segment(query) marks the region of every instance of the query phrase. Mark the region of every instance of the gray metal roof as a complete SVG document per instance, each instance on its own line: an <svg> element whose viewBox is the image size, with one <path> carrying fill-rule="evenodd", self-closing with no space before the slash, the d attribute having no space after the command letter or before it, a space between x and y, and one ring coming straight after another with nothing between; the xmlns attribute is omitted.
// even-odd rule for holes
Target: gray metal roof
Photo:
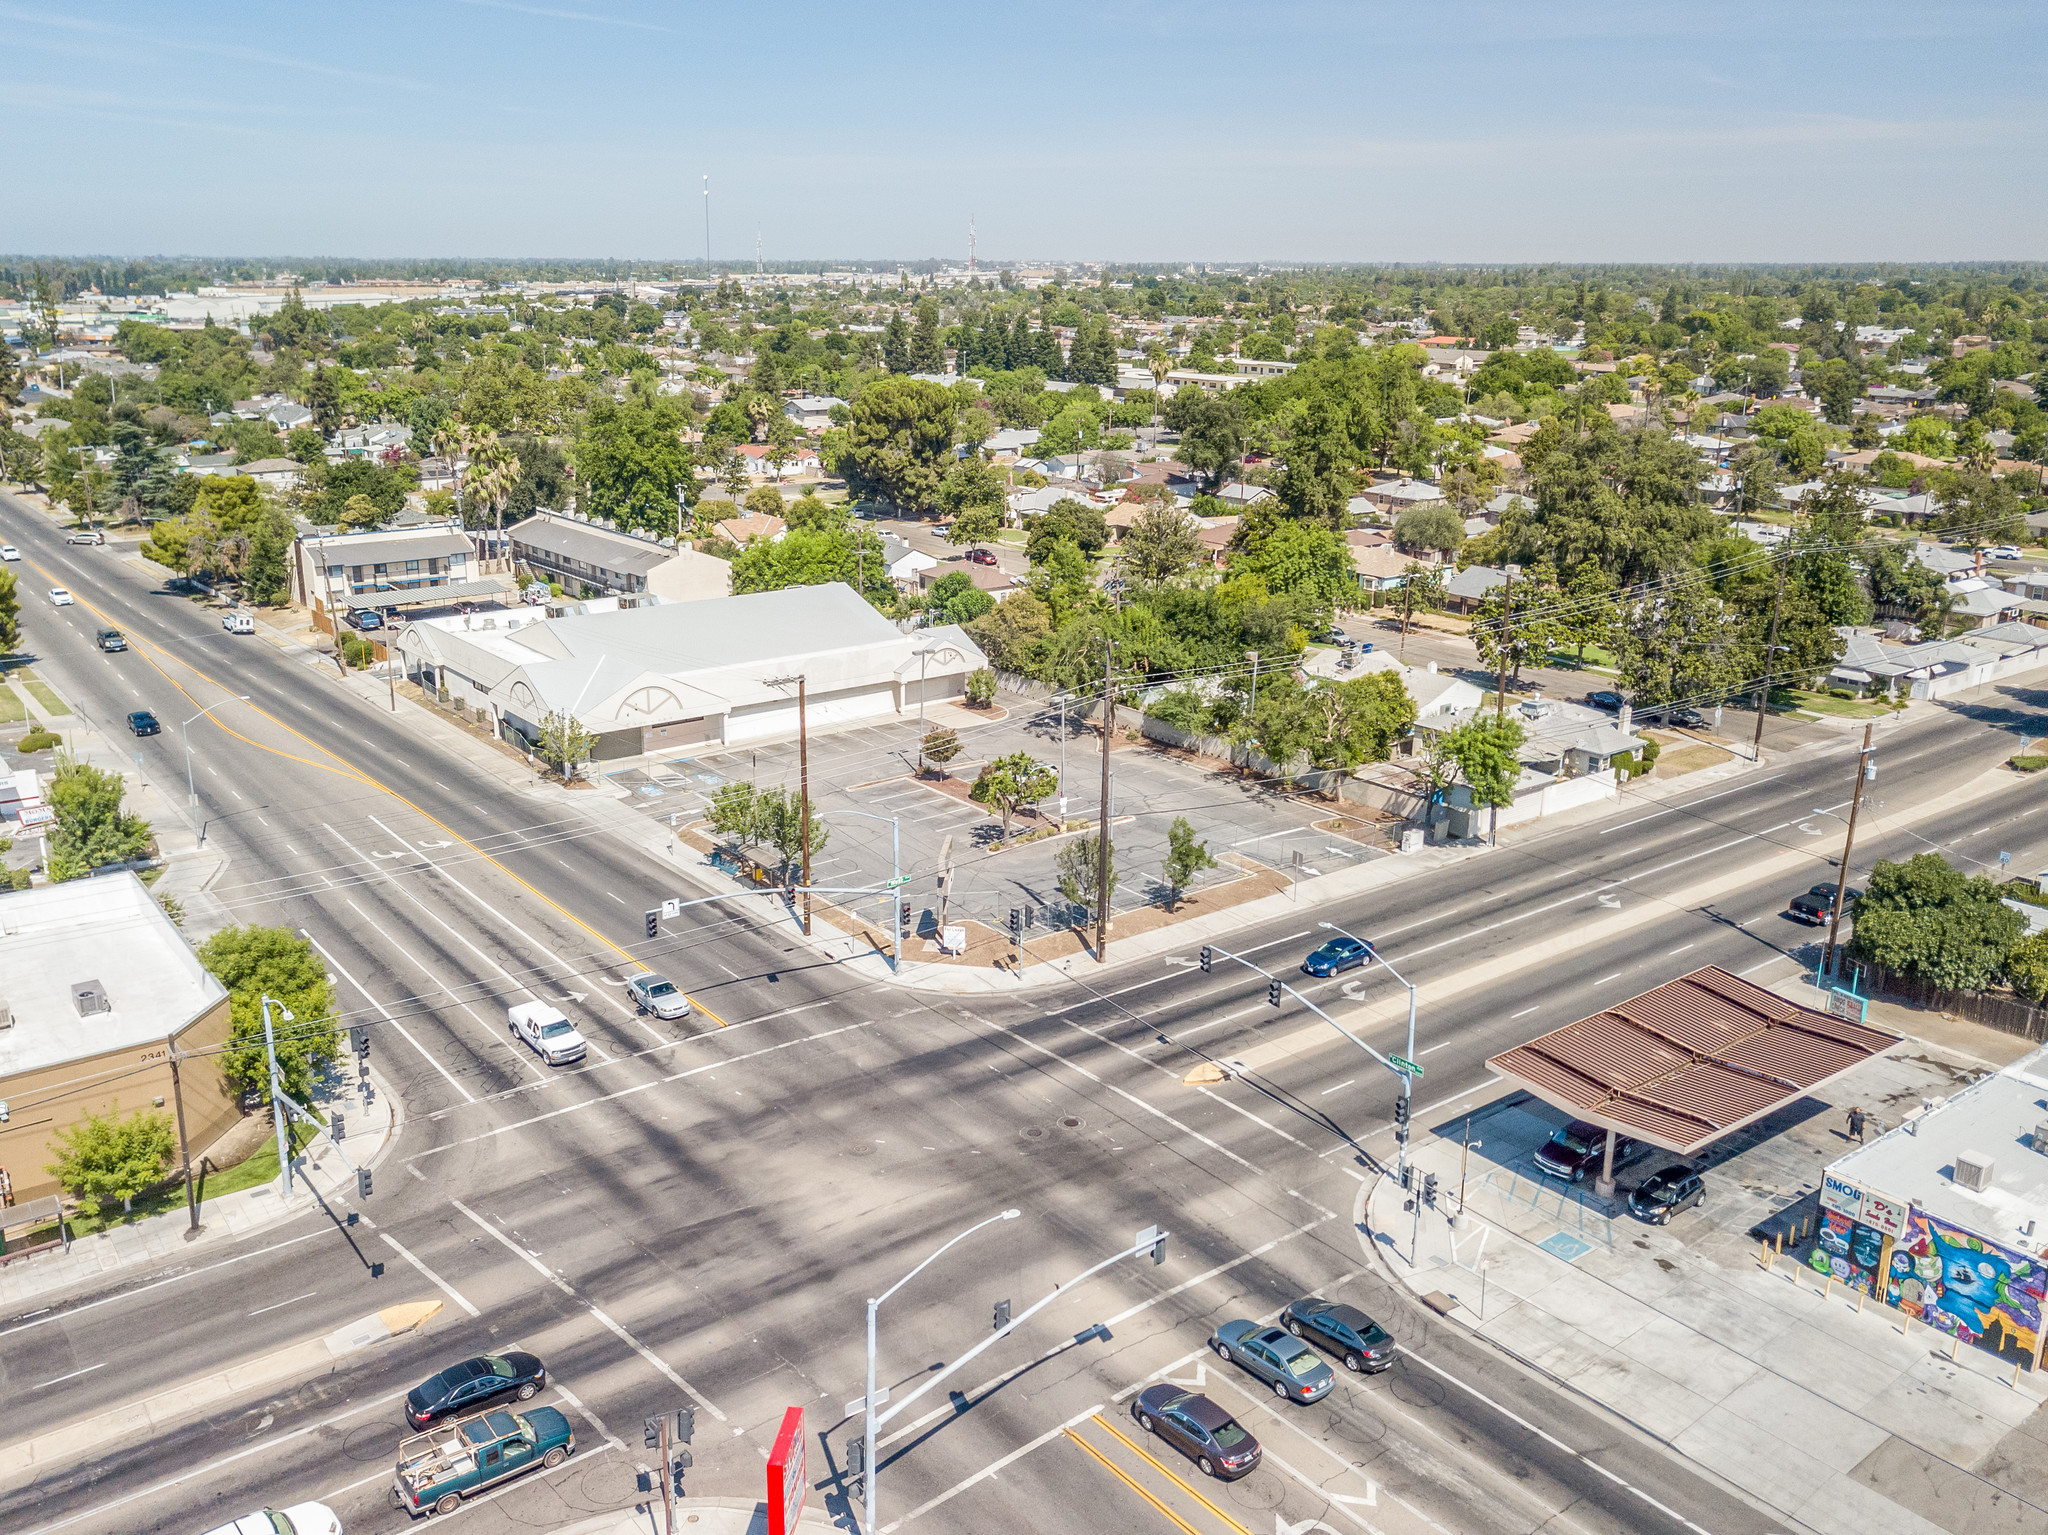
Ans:
<svg viewBox="0 0 2048 1535"><path fill-rule="evenodd" d="M615 531L541 512L516 524L507 531L515 545L523 544L569 559L582 561L601 570L644 576L673 557L674 550Z"/></svg>

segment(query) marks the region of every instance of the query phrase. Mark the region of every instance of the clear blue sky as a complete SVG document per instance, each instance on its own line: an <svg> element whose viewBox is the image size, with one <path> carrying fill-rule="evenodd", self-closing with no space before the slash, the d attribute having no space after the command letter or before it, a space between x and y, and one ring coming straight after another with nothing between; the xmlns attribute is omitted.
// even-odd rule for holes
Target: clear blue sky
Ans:
<svg viewBox="0 0 2048 1535"><path fill-rule="evenodd" d="M968 214L977 215L983 257L1154 260L1926 260L2048 257L2048 200L2040 189L2048 5L1990 0L1787 0L1765 6L1596 0L1512 4L1155 0L989 7L929 2L672 6L645 0L349 0L339 5L0 0L0 62L9 166L0 244L14 252L672 257L703 252L701 174L711 175L714 255L752 258L757 226L769 259L964 255Z"/></svg>

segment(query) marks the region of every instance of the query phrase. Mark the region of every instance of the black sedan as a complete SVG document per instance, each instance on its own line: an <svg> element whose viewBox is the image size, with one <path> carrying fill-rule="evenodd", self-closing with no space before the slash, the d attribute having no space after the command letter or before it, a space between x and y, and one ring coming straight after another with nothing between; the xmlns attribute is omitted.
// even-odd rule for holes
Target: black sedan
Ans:
<svg viewBox="0 0 2048 1535"><path fill-rule="evenodd" d="M1368 963L1374 956L1370 945L1364 941L1346 936L1334 937L1310 953L1300 968L1312 976L1327 977L1349 968L1360 967Z"/></svg>
<svg viewBox="0 0 2048 1535"><path fill-rule="evenodd" d="M127 723L133 734L139 737L153 735L161 733L161 724L152 712L145 710L138 710L127 715Z"/></svg>
<svg viewBox="0 0 2048 1535"><path fill-rule="evenodd" d="M540 1359L522 1351L498 1356L479 1356L448 1367L413 1390L406 1397L405 1416L413 1429L423 1429L434 1422L472 1412L492 1400L511 1395L522 1401L530 1398L546 1384L545 1372Z"/></svg>
<svg viewBox="0 0 2048 1535"><path fill-rule="evenodd" d="M1606 690L1589 692L1583 700L1588 706L1610 712L1618 712L1622 706L1624 701L1619 693Z"/></svg>
<svg viewBox="0 0 2048 1535"><path fill-rule="evenodd" d="M1161 1438L1194 1461L1205 1474L1224 1480L1240 1479L1258 1465L1262 1452L1258 1441L1221 1406L1204 1396L1167 1383L1148 1387L1134 1402L1132 1412L1140 1426Z"/></svg>
<svg viewBox="0 0 2048 1535"><path fill-rule="evenodd" d="M1321 1299L1305 1298L1288 1304L1280 1318L1291 1334L1339 1353L1346 1367L1354 1372L1379 1373L1391 1367L1397 1350L1393 1339L1377 1322L1353 1306Z"/></svg>

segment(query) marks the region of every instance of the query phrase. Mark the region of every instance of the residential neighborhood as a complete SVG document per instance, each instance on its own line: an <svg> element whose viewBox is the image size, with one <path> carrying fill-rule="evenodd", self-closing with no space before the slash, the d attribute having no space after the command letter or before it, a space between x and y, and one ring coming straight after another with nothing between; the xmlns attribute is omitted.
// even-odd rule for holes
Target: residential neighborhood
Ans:
<svg viewBox="0 0 2048 1535"><path fill-rule="evenodd" d="M1050 68L977 13L687 12L626 0L564 8L475 0L446 8L4 14L19 123L0 282L0 1478L0 1529L25 1535L387 1535L425 1520L508 1535L1524 1535L2048 1535L2048 415L2048 212L2024 191L2048 16L1987 6L1748 15L1462 10L1050 15Z"/></svg>

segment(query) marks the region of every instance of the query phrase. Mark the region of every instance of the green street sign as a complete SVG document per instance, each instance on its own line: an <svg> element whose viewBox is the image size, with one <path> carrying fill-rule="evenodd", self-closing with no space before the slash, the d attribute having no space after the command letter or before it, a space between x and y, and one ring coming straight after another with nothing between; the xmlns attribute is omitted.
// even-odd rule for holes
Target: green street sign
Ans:
<svg viewBox="0 0 2048 1535"><path fill-rule="evenodd" d="M1391 1055L1388 1059L1389 1063L1396 1071L1420 1079L1424 1074L1424 1069L1418 1064L1398 1055Z"/></svg>
<svg viewBox="0 0 2048 1535"><path fill-rule="evenodd" d="M885 882L885 888L898 888L911 882L912 876L904 875L891 878Z"/></svg>

